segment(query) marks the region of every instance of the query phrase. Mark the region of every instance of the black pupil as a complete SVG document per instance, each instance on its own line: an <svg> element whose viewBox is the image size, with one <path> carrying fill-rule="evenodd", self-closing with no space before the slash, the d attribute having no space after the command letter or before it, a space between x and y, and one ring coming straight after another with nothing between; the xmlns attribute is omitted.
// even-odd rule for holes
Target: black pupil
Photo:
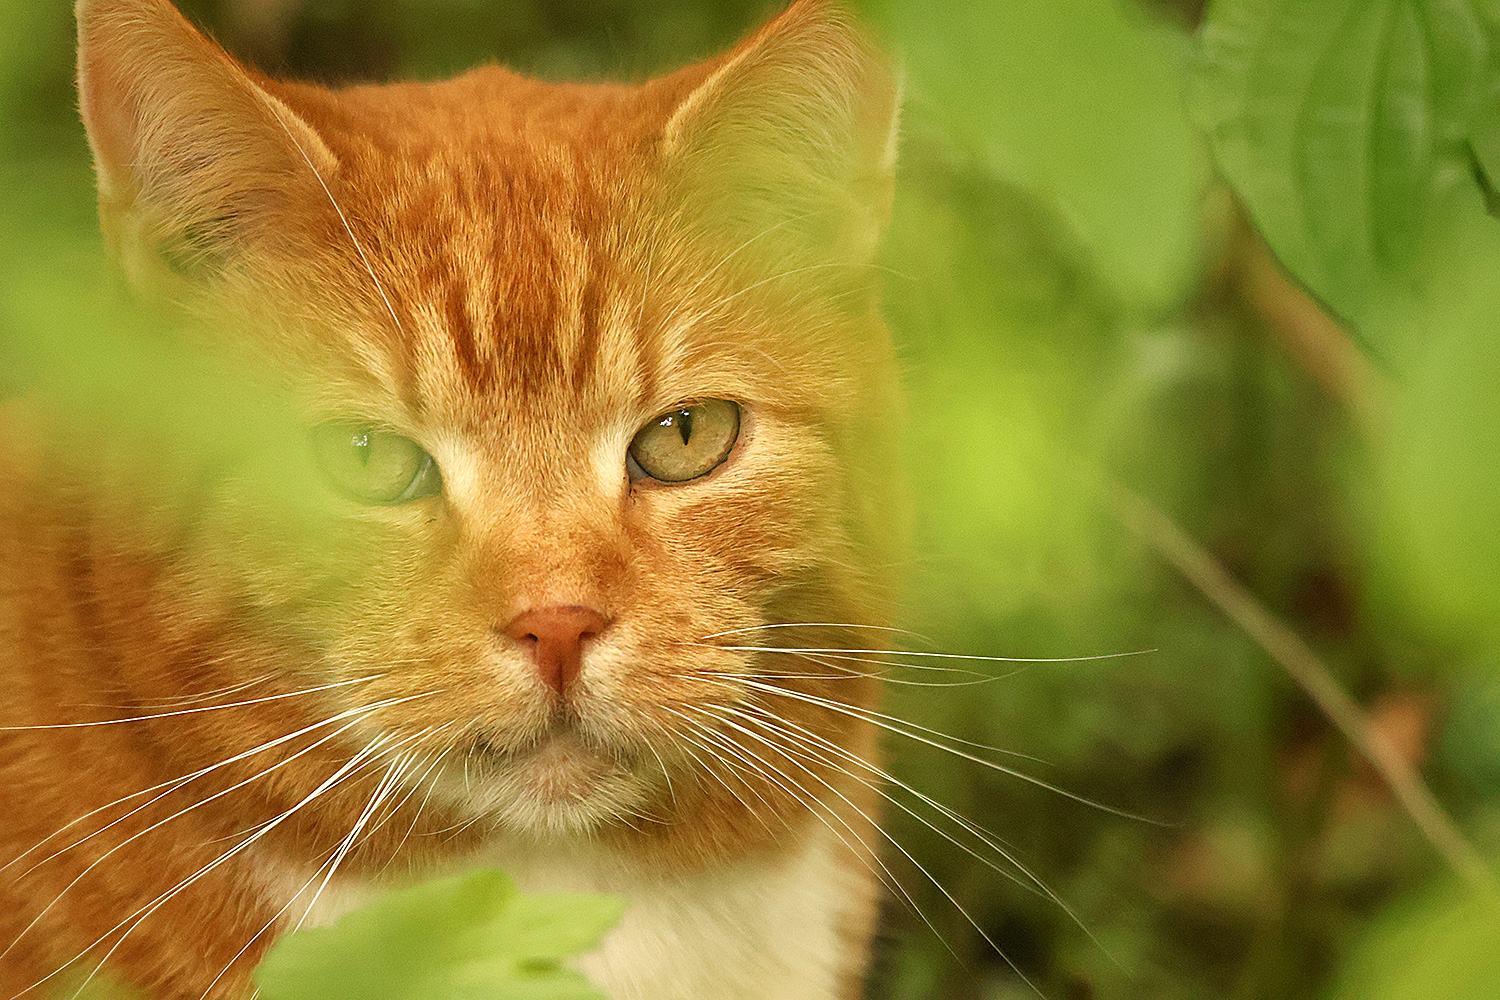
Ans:
<svg viewBox="0 0 1500 1000"><path fill-rule="evenodd" d="M370 433L366 431L354 433L351 439L351 445L356 449L361 465L368 466L370 451Z"/></svg>
<svg viewBox="0 0 1500 1000"><path fill-rule="evenodd" d="M693 419L691 410L683 409L667 416L660 422L665 425L675 425L679 431L683 445L687 445L691 436Z"/></svg>

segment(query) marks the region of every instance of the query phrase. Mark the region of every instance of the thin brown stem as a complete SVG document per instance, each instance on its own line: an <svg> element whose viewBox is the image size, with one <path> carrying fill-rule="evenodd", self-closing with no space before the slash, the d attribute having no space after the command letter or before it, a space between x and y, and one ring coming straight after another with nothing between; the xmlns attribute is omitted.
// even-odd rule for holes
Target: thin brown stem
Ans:
<svg viewBox="0 0 1500 1000"><path fill-rule="evenodd" d="M1378 730L1310 647L1229 574L1222 564L1155 506L1118 484L1103 484L1116 516L1187 578L1198 590L1278 662L1362 756L1366 757L1400 804L1449 866L1473 887L1500 903L1500 881L1439 803L1413 765Z"/></svg>

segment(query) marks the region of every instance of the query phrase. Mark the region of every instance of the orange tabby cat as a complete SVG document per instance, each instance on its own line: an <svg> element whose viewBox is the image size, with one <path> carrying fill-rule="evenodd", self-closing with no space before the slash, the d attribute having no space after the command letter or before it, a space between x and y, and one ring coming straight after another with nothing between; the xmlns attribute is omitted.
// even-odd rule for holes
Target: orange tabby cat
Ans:
<svg viewBox="0 0 1500 1000"><path fill-rule="evenodd" d="M835 10L801 1L728 54L638 86L545 84L490 66L446 82L332 89L271 80L237 65L162 0L79 0L79 89L97 172L103 236L135 288L174 328L147 349L189 359L170 395L102 416L59 393L36 395L0 412L0 999L41 994L96 967L158 999L247 996L255 963L280 932L333 918L376 887L478 864L501 865L527 889L592 889L624 896L627 916L580 966L608 997L660 1000L851 998L859 994L876 893L872 728L864 716L814 704L824 698L867 709L879 694L871 676L755 647L868 647L886 618L899 523L891 445L898 400L869 264L889 207L896 93L887 65Z"/></svg>

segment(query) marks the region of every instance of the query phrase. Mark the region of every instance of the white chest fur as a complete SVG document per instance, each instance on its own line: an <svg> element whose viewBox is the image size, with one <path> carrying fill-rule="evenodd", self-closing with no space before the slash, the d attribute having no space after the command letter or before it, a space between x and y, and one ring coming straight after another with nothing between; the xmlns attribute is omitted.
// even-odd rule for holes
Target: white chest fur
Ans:
<svg viewBox="0 0 1500 1000"><path fill-rule="evenodd" d="M630 869L600 851L586 848L548 851L536 848L497 847L473 863L500 867L526 892L601 892L621 896L628 902L625 916L594 951L580 957L575 964L610 1000L835 1000L839 978L852 961L838 929L864 895L856 875L838 861L832 834L811 835L796 852L744 861L726 867L677 879ZM327 887L309 916L308 924L328 924L355 906L375 888L367 884L345 882Z"/></svg>

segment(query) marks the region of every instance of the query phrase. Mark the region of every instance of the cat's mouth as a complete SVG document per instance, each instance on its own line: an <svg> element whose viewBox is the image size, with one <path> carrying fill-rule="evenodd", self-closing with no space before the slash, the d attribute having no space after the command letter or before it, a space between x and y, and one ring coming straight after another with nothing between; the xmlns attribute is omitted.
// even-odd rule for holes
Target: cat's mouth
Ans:
<svg viewBox="0 0 1500 1000"><path fill-rule="evenodd" d="M497 818L507 827L552 832L582 832L639 812L649 799L652 782L641 773L640 756L592 737L573 720L555 716L541 732L525 738L508 740L498 733L480 732L471 738L462 757L452 761L446 797L458 796L467 810Z"/></svg>
<svg viewBox="0 0 1500 1000"><path fill-rule="evenodd" d="M504 739L495 734L481 732L472 739L469 749L470 759L480 768L513 768L541 759L551 759L561 762L577 758L618 759L621 755L619 750L606 746L585 734L573 718L560 714L553 718L540 733L519 741Z"/></svg>

